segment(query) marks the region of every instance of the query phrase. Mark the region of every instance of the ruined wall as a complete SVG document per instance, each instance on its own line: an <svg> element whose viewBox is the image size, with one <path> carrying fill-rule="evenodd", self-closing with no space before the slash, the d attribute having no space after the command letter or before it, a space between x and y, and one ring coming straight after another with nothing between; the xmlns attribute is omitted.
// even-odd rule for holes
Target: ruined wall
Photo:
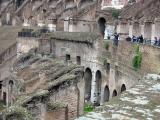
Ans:
<svg viewBox="0 0 160 120"><path fill-rule="evenodd" d="M112 42L110 42L110 51L109 49L110 54L108 56L108 61L113 63L113 61L115 61L115 63L119 68L120 71L127 75L127 74L129 75L130 74L138 78L142 78L140 77L143 76L149 73L154 73L158 74L160 70L160 66L159 58L160 54L159 52L159 48L154 46L148 45L140 44L140 50L142 53L142 64L140 70L136 71L134 69L132 63L134 57L136 53L136 44L122 40L119 43L118 49L114 50L115 47L114 47ZM113 60L114 59L115 59L117 60ZM106 52L105 54L107 54Z"/></svg>
<svg viewBox="0 0 160 120"><path fill-rule="evenodd" d="M43 120L67 120L67 114L66 116L67 108L61 108L63 109L59 109L54 111L49 111L45 113L45 119Z"/></svg>
<svg viewBox="0 0 160 120"><path fill-rule="evenodd" d="M72 87L69 87L63 90L63 89L58 91L50 97L50 101L59 102L65 103L66 104L68 108L68 112L66 118L70 119L68 120L74 120L77 116L78 118L79 112L79 103L80 105L79 97L79 93L80 91L74 86L70 86ZM83 111L83 109L80 110ZM83 102L82 100L81 102Z"/></svg>
<svg viewBox="0 0 160 120"><path fill-rule="evenodd" d="M10 73L10 69L11 71L12 65L13 63L16 58L17 53L16 48L17 48L17 44L18 43L14 44L7 49L2 53L1 52L0 59L0 80L3 80L6 76L7 78Z"/></svg>
<svg viewBox="0 0 160 120"><path fill-rule="evenodd" d="M24 53L27 53L30 49L34 48L38 48L38 44L39 46L37 38L27 37L19 37L15 40L17 40L17 52L18 56Z"/></svg>

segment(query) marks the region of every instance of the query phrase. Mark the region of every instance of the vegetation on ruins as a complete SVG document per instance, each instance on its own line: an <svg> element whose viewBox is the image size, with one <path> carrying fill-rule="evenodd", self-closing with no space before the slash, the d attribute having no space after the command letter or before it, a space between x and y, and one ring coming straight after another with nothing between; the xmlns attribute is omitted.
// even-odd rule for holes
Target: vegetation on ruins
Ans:
<svg viewBox="0 0 160 120"><path fill-rule="evenodd" d="M84 113L92 112L94 109L94 108L93 104L89 103L86 103L84 107Z"/></svg>
<svg viewBox="0 0 160 120"><path fill-rule="evenodd" d="M56 109L66 108L68 106L64 103L60 102L49 101L47 104L47 110L49 111L58 110Z"/></svg>
<svg viewBox="0 0 160 120"><path fill-rule="evenodd" d="M140 69L142 61L142 54L140 50L139 45L136 45L135 48L135 53L136 51L134 58L133 57L133 62L132 63L135 70L136 70Z"/></svg>
<svg viewBox="0 0 160 120"><path fill-rule="evenodd" d="M120 10L113 9L111 10L112 16L113 18L118 19L118 18L120 14Z"/></svg>
<svg viewBox="0 0 160 120"><path fill-rule="evenodd" d="M104 47L107 51L109 48L109 42L105 41L104 43Z"/></svg>
<svg viewBox="0 0 160 120"><path fill-rule="evenodd" d="M33 119L32 115L28 112L26 108L19 106L12 106L8 108L2 113L6 115L6 120L12 120L12 118L16 119L17 120L33 120Z"/></svg>
<svg viewBox="0 0 160 120"><path fill-rule="evenodd" d="M5 110L5 106L3 101L1 99L0 104L0 110L1 112L4 108Z"/></svg>

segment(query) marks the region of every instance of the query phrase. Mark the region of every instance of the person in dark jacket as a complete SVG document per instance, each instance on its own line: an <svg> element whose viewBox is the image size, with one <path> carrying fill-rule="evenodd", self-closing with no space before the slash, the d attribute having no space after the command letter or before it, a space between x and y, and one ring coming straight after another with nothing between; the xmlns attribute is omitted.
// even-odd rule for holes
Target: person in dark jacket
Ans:
<svg viewBox="0 0 160 120"><path fill-rule="evenodd" d="M142 34L139 38L139 43L143 43L144 40Z"/></svg>
<svg viewBox="0 0 160 120"><path fill-rule="evenodd" d="M156 36L154 39L154 45L158 45L158 40Z"/></svg>
<svg viewBox="0 0 160 120"><path fill-rule="evenodd" d="M114 36L114 45L118 46L118 44L119 34L115 33Z"/></svg>

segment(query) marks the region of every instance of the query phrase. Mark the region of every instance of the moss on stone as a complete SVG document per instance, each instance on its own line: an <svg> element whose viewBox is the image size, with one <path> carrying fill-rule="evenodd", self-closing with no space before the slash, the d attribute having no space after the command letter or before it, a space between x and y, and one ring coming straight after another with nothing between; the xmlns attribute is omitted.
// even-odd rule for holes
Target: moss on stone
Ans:
<svg viewBox="0 0 160 120"><path fill-rule="evenodd" d="M54 81L49 83L48 88L49 89L54 88L52 87L58 86L64 83L65 82L73 80L77 79L76 78L76 76L74 75L67 75L69 74L65 75L61 77L56 80L54 80Z"/></svg>
<svg viewBox="0 0 160 120"><path fill-rule="evenodd" d="M6 108L3 102L4 101L0 101L0 111L4 110Z"/></svg>
<svg viewBox="0 0 160 120"><path fill-rule="evenodd" d="M28 112L26 108L19 106L12 106L8 108L4 111L3 110L3 115L5 115L6 119L9 119L10 116L15 116L16 115L19 117L16 119L23 120L33 120L33 119L32 115Z"/></svg>
<svg viewBox="0 0 160 120"><path fill-rule="evenodd" d="M47 110L50 111L56 110L64 108L68 107L67 106L66 104L62 102L57 102L51 101L47 103Z"/></svg>

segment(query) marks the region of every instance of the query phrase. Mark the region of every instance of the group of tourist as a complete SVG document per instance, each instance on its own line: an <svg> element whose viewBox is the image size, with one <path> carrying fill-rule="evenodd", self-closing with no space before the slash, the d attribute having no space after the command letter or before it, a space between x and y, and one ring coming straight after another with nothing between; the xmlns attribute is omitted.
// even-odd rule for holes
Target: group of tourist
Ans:
<svg viewBox="0 0 160 120"><path fill-rule="evenodd" d="M134 43L146 43L148 42L144 39L143 35L141 35L137 37L133 35L132 38L128 37L125 39L128 41L130 41ZM119 34L115 33L114 36L114 40L113 38L114 45L118 46L119 36ZM159 46L160 48L160 36L159 39L156 37L154 39L153 45L155 46ZM152 42L153 41L149 40L149 43L152 44Z"/></svg>
<svg viewBox="0 0 160 120"><path fill-rule="evenodd" d="M154 39L155 39L154 42L155 47L156 46L160 46L160 37L159 40L156 36Z"/></svg>
<svg viewBox="0 0 160 120"><path fill-rule="evenodd" d="M133 36L132 38L132 42L143 43L144 41L144 39L142 35L138 36L139 37Z"/></svg>
<svg viewBox="0 0 160 120"><path fill-rule="evenodd" d="M132 38L128 37L127 40L127 41L131 41L135 43L135 42L138 43L147 43L147 42L143 37L143 35L141 35L137 37L133 35ZM159 40L156 36L154 39L153 45L156 46L160 46L160 37ZM150 41L149 39L150 43L151 45L152 43L151 39Z"/></svg>

